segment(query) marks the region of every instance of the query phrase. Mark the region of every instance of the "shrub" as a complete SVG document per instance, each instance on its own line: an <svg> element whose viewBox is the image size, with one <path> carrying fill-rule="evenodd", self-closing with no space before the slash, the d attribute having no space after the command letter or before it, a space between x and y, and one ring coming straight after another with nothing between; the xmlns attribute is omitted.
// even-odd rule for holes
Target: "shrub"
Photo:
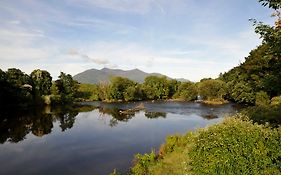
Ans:
<svg viewBox="0 0 281 175"><path fill-rule="evenodd" d="M262 91L261 91L257 93L256 94L255 104L258 106L268 105L270 102L270 98L267 94L266 92Z"/></svg>
<svg viewBox="0 0 281 175"><path fill-rule="evenodd" d="M143 155L139 154L135 155L136 163L132 169L131 170L131 174L136 175L146 175L148 171L148 167L152 165L157 159L157 157L154 151L153 151L149 154L145 154Z"/></svg>
<svg viewBox="0 0 281 175"><path fill-rule="evenodd" d="M228 118L223 123L212 126L206 129L199 130L193 140L193 144L189 151L188 155L191 160L190 163L195 174L268 174L280 172L281 168L281 151L280 153L281 145L280 146L281 138L281 129L271 129L261 125L253 124L249 121L245 121L235 118Z"/></svg>
<svg viewBox="0 0 281 175"><path fill-rule="evenodd" d="M192 135L192 133L187 133L186 135L182 135L176 134L178 135L173 135L166 137L166 139L165 143L160 146L159 152L159 156L162 157L169 153L173 152L177 149L185 148L187 144L188 144L190 139Z"/></svg>
<svg viewBox="0 0 281 175"><path fill-rule="evenodd" d="M256 122L259 124L264 124L268 123L270 126L275 127L279 127L277 126L281 124L281 106L277 105L276 106L272 106L266 105L268 106L257 106L249 107L243 110L241 113L243 113L243 120L245 115L246 117L254 122Z"/></svg>

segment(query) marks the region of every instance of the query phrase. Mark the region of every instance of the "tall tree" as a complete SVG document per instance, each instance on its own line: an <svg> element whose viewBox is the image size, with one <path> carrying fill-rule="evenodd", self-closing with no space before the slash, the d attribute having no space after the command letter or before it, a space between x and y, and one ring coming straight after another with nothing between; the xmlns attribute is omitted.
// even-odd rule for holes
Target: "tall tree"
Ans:
<svg viewBox="0 0 281 175"><path fill-rule="evenodd" d="M110 88L109 86L110 94L110 99L108 100L125 100L125 96L126 98L126 100L129 101L133 99L134 99L135 92L135 86L137 86L137 83L133 81L128 79L129 78L117 77L112 77L110 81Z"/></svg>
<svg viewBox="0 0 281 175"><path fill-rule="evenodd" d="M169 97L170 91L170 87L167 79L165 76L161 77L155 76L149 76L145 78L145 81L143 85L144 87L144 92L145 92L148 99L166 99Z"/></svg>
<svg viewBox="0 0 281 175"><path fill-rule="evenodd" d="M52 78L49 72L48 72L44 70L36 69L38 70L34 70L30 75L31 80L32 78L33 87L33 91L35 91L39 96L44 95L49 95L50 93L50 89L52 85Z"/></svg>
<svg viewBox="0 0 281 175"><path fill-rule="evenodd" d="M66 74L62 72L61 73L58 80L55 81L55 83L58 89L58 91L61 97L61 102L64 103L72 102L73 101L78 90L78 82L74 80L70 74Z"/></svg>

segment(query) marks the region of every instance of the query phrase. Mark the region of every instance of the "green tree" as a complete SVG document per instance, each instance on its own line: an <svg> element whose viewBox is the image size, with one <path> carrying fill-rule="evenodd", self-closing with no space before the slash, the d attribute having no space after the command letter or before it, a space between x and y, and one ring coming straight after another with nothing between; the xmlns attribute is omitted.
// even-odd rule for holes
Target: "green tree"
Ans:
<svg viewBox="0 0 281 175"><path fill-rule="evenodd" d="M140 85L138 83L137 85L128 87L124 93L124 100L127 101L138 101L143 99L143 92Z"/></svg>
<svg viewBox="0 0 281 175"><path fill-rule="evenodd" d="M143 85L144 91L148 99L158 99L156 100L163 99L167 99L169 96L170 92L170 88L169 83L166 77L165 76L161 77L155 76L149 76L145 78L145 81Z"/></svg>
<svg viewBox="0 0 281 175"><path fill-rule="evenodd" d="M78 89L78 82L74 80L70 74L66 74L62 72L61 73L58 80L55 81L56 85L58 89L58 91L61 97L61 101L62 103L66 103L73 102L77 93Z"/></svg>
<svg viewBox="0 0 281 175"><path fill-rule="evenodd" d="M50 96L46 96L49 95L50 95L50 89L52 85L52 78L49 72L48 72L44 70L36 69L38 70L34 70L30 75L30 76L32 83L32 91L34 102L38 104L44 103L46 104L50 104Z"/></svg>
<svg viewBox="0 0 281 175"><path fill-rule="evenodd" d="M262 91L269 95L269 99L270 98L281 95L281 76L280 72L281 68L281 17L280 12L281 0L259 0L263 6L267 6L275 11L272 16L278 18L274 26L267 25L257 21L253 20L255 28L256 33L260 35L262 40L262 44L255 49L251 51L249 55L245 60L245 62L234 68L221 76L221 80L224 80L228 85L228 91L227 98L234 100L236 102L255 104L255 102L261 100L256 98L260 98L259 92Z"/></svg>
<svg viewBox="0 0 281 175"><path fill-rule="evenodd" d="M173 97L178 90L178 89L181 84L181 82L174 79L170 80L168 80L169 88L169 98Z"/></svg>
<svg viewBox="0 0 281 175"><path fill-rule="evenodd" d="M108 100L110 99L109 88L110 90L109 84L106 83L102 83L98 85L98 89L99 99L103 101Z"/></svg>
<svg viewBox="0 0 281 175"><path fill-rule="evenodd" d="M43 95L49 95L50 93L50 89L52 85L52 78L49 72L48 72L44 70L36 69L30 75L31 80L32 78L33 87L33 91L40 96Z"/></svg>
<svg viewBox="0 0 281 175"><path fill-rule="evenodd" d="M134 99L135 97L136 91L137 91L135 86L137 86L137 83L133 81L128 79L129 78L117 77L112 77L110 81L110 88L109 86L110 94L110 99L108 100L124 100L129 101ZM126 96L126 100L125 98Z"/></svg>
<svg viewBox="0 0 281 175"><path fill-rule="evenodd" d="M276 10L280 9L281 7L281 1L279 0L259 0L259 2L261 2L263 6L268 6L268 7L273 9Z"/></svg>
<svg viewBox="0 0 281 175"><path fill-rule="evenodd" d="M196 84L191 82L183 82L185 83L181 83L175 96L175 98L179 98L183 100L189 101L196 100L197 98L198 92Z"/></svg>
<svg viewBox="0 0 281 175"><path fill-rule="evenodd" d="M32 89L32 85L31 87L32 82L29 76L21 71L21 70L15 68L11 68L6 71L6 84L9 88L6 93L7 93L8 97L7 102L8 103L16 105L27 105L32 103L32 94L31 96Z"/></svg>
<svg viewBox="0 0 281 175"><path fill-rule="evenodd" d="M198 86L198 90L199 94L204 100L208 100L223 99L226 94L226 83L224 81L212 79L207 79L209 80L206 80L199 82Z"/></svg>

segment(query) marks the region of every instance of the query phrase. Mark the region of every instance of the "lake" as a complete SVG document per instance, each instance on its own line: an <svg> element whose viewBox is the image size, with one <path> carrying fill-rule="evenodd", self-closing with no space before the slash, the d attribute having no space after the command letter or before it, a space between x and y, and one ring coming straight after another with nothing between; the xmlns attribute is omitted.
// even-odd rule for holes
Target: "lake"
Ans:
<svg viewBox="0 0 281 175"><path fill-rule="evenodd" d="M127 172L132 165L132 161L136 153L144 153L149 152L153 149L157 150L160 145L164 142L167 135L182 133L216 123L222 120L222 118L228 115L235 114L240 108L233 104L229 104L217 106L210 106L199 103L179 102L147 102L125 103L114 103L88 102L82 103L76 107L61 107L53 108L47 107L43 110L33 109L18 111L14 109L7 110L1 109L0 116L0 174L10 175L47 174L109 175L115 167L120 172ZM124 110L133 108L140 105L144 105L145 109L137 112L127 113L119 112Z"/></svg>

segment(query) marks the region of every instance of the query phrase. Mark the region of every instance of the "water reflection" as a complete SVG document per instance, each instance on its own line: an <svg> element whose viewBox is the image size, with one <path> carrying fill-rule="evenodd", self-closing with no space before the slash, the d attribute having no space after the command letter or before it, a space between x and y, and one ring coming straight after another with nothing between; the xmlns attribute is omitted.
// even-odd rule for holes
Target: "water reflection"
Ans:
<svg viewBox="0 0 281 175"><path fill-rule="evenodd" d="M75 122L75 117L82 112L87 112L95 110L98 110L101 117L105 117L110 116L109 127L116 127L119 122L127 122L135 116L141 110L130 110L141 104L139 103L113 103L109 104L103 103L84 103L84 104L75 106L59 107L54 108L46 107L42 110L36 110L36 109L20 111L11 109L9 110L1 110L0 117L0 143L10 142L15 143L19 142L25 139L25 136L30 133L38 137L41 137L52 132L53 123L58 121L62 132L72 128ZM145 105L144 116L149 119L166 118L167 113L173 113L185 115L189 115L195 111L193 110L198 110L198 104L190 104L187 106L183 107L184 104L178 103L169 103L165 102L151 103L147 102ZM218 118L223 114L224 110L229 114L229 105L224 107L216 107L217 109L206 105L204 110L204 105L199 104L200 106L200 116L205 119L210 120Z"/></svg>
<svg viewBox="0 0 281 175"><path fill-rule="evenodd" d="M2 109L0 112L0 143L10 142L15 143L19 142L25 139L25 136L30 133L38 137L41 137L52 132L53 124L54 122L59 121L60 125L61 131L64 131L73 127L75 121L75 117L77 116L79 112L85 112L94 110L97 107L93 106L77 106L73 107L61 107L50 109L52 108L48 107L38 110L39 109L25 110L16 110L12 109L6 110Z"/></svg>
<svg viewBox="0 0 281 175"><path fill-rule="evenodd" d="M0 174L81 174L86 175L94 174L105 175L110 174L114 168L121 172L126 173L131 165L133 157L137 153L141 153L150 152L152 148L157 149L164 141L166 136L175 133L181 133L218 122L227 114L235 113L238 109L231 104L219 106L211 106L195 103L173 102L150 102L128 103L109 103L92 102L90 103L83 103L78 106L37 109L33 109L21 111L13 109L0 109L0 163L1 165Z"/></svg>

